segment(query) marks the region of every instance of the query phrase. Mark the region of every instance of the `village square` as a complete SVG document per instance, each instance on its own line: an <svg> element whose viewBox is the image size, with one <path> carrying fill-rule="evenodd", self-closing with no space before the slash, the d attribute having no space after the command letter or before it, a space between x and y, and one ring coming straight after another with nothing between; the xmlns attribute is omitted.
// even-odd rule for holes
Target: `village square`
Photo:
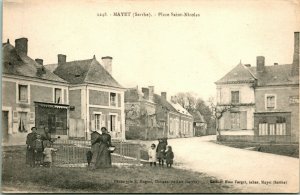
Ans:
<svg viewBox="0 0 300 195"><path fill-rule="evenodd" d="M257 64L249 64L236 56L236 64L228 65L225 73L213 81L214 94L207 98L201 95L203 88L192 91L189 87L198 83L187 84L187 89L170 90L165 84L178 85L185 82L185 75L179 73L177 82L165 76L161 85L155 82L143 82L143 75L149 75L147 67L128 82L133 84L123 84L115 73L115 61L119 56L97 54L94 50L82 51L90 54L84 58L78 58L67 53L47 51L48 55L55 56L56 62L50 64L36 50L39 40L23 36L11 38L7 33L2 48L2 192L41 193L45 192L68 193L249 193L299 193L299 63L300 58L299 45L299 32L291 32L285 36L292 37L289 45L293 45L292 53L288 54L292 60L281 63L266 63L268 57L258 53L252 57ZM205 64L199 63L197 70L203 75L207 74L203 68ZM174 68L166 67L162 63L159 73ZM96 42L84 42L89 48L100 43ZM135 58L135 54L128 52L131 58ZM51 39L47 44L56 45ZM31 49L35 51L35 55L31 54ZM189 64L189 59L183 59Z"/></svg>

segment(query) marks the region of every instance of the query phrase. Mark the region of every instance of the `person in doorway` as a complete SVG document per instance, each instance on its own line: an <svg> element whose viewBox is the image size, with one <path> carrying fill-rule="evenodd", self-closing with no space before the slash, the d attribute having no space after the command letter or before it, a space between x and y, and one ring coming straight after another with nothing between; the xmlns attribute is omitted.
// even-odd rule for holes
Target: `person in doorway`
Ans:
<svg viewBox="0 0 300 195"><path fill-rule="evenodd" d="M30 132L27 136L26 143L27 147L26 156L26 165L27 163L30 167L34 167L35 165L35 158L34 145L37 135L36 131L37 131L36 127L32 127L31 130L31 134Z"/></svg>
<svg viewBox="0 0 300 195"><path fill-rule="evenodd" d="M99 148L98 155L96 161L95 167L98 168L108 168L112 167L111 156L111 151L109 151L109 147L111 147L112 146L111 141L111 137L108 133L107 129L104 127L102 127L101 130L102 134L100 136L98 140L99 140Z"/></svg>
<svg viewBox="0 0 300 195"><path fill-rule="evenodd" d="M154 143L150 146L152 147L148 150L149 162L151 167L153 163L155 167L156 165L156 145Z"/></svg>

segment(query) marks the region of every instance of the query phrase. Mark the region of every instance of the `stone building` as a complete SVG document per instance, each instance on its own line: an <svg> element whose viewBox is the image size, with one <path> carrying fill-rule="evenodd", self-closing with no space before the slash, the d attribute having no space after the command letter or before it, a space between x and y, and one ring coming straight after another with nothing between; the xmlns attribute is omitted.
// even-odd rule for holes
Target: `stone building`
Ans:
<svg viewBox="0 0 300 195"><path fill-rule="evenodd" d="M128 89L125 93L125 102L126 124L126 137L129 139L155 139L165 137L169 138L184 137L189 137L193 136L193 130L192 126L193 118L189 113L176 102L167 100L167 93L163 92L159 95L154 93L154 86L149 86L148 88L142 88L141 92L138 88L134 88Z"/></svg>
<svg viewBox="0 0 300 195"><path fill-rule="evenodd" d="M60 78L44 67L42 58L34 60L28 56L28 39L26 38L15 39L15 46L11 45L9 40L2 45L3 54L2 71L2 130L3 144L13 145L16 144L25 144L27 134L31 131L31 127L36 126L38 130L42 133L47 129L53 138L59 136L62 138L67 138L69 134L68 128L69 102L68 82Z"/></svg>
<svg viewBox="0 0 300 195"><path fill-rule="evenodd" d="M221 79L216 82L217 86L217 98L218 106L231 105L235 105L230 111L226 112L219 122L220 130L231 130L229 134L244 135L254 135L247 138L251 141L268 142L299 142L299 32L294 32L294 52L292 64L287 64L279 65L277 62L270 66L265 66L265 56L257 56L257 64L255 68L250 65L246 65L240 64ZM247 111L247 114L243 114L243 111ZM249 131L244 131L245 128Z"/></svg>
<svg viewBox="0 0 300 195"><path fill-rule="evenodd" d="M125 89L112 77L112 57L108 56L102 58L102 65L98 62L95 56L92 59L72 61L67 62L66 58L67 56L62 54L58 54L58 63L47 65L47 68L52 69L55 74L61 78L69 82L70 119L69 136L71 137L85 139L90 139L90 133L93 131L100 131L101 127L107 127L108 130L113 139L125 139L125 125L124 102L124 93Z"/></svg>

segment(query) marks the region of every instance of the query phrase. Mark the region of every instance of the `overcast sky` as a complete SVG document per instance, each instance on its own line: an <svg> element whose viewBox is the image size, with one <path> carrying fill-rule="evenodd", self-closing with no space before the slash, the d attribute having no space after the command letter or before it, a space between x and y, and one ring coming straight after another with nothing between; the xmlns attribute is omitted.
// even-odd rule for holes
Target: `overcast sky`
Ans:
<svg viewBox="0 0 300 195"><path fill-rule="evenodd" d="M67 54L67 61L86 59L92 58L94 54L100 62L102 56L113 56L113 75L123 87L145 86L154 85L156 94L166 90L169 96L179 92L194 92L205 100L215 95L215 82L238 64L241 59L243 63L255 66L257 56L262 55L266 57L266 63L270 65L276 62L280 64L292 63L294 31L300 31L300 5L298 0L259 0L237 1L233 0L219 1L132 1L98 1L94 0L76 1L52 1L4 0L3 11L3 43L9 38L13 46L15 38L27 37L29 46L29 56L33 58L43 58L45 64L57 62L57 53ZM151 13L153 17L123 17L109 16L115 12L140 12ZM183 12L198 13L201 17L158 17L158 12L168 13L173 12L179 13ZM99 17L96 13L104 13L108 13L108 17Z"/></svg>

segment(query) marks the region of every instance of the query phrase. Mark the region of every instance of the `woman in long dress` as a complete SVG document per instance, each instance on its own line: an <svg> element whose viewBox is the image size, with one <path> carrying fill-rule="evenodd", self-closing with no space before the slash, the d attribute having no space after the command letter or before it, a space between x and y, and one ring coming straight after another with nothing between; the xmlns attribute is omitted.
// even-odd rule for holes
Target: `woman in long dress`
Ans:
<svg viewBox="0 0 300 195"><path fill-rule="evenodd" d="M112 167L111 156L111 151L110 153L109 148L111 145L111 137L108 133L107 129L104 127L102 127L101 130L102 133L99 138L99 147L98 154L96 159L96 163L95 167L98 168L107 168Z"/></svg>
<svg viewBox="0 0 300 195"><path fill-rule="evenodd" d="M94 131L91 135L91 146L92 158L91 163L94 168L96 163L96 162L99 151L100 141L100 133L99 133L96 131Z"/></svg>

